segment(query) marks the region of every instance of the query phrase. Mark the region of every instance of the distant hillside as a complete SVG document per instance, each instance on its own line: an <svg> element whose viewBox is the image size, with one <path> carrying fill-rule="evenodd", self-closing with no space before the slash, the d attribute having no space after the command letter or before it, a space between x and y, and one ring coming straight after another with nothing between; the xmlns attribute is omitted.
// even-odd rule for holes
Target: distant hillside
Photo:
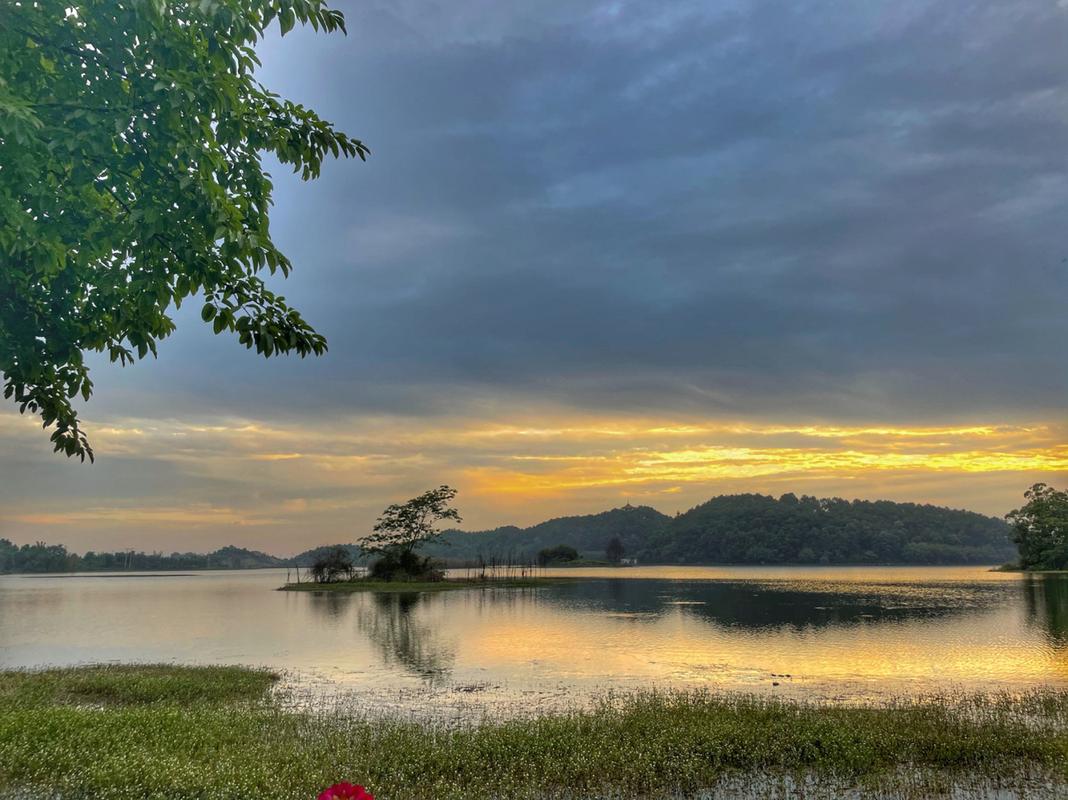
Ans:
<svg viewBox="0 0 1068 800"><path fill-rule="evenodd" d="M668 535L649 542L646 552L668 562L775 563L999 563L1015 555L1006 522L972 512L908 503L813 498L787 494L779 498L750 494L717 497L673 519Z"/></svg>
<svg viewBox="0 0 1068 800"><path fill-rule="evenodd" d="M449 531L439 543L427 549L427 553L446 558L509 557L532 559L541 549L565 543L585 554L602 558L606 544L612 537L619 537L628 553L635 553L646 547L649 542L662 536L673 519L648 506L628 506L591 515L560 517L526 528L506 526L487 531L475 532Z"/></svg>
<svg viewBox="0 0 1068 800"><path fill-rule="evenodd" d="M328 554L338 547L345 549L356 564L363 564L366 558L357 544L339 544L325 545L304 551L289 559L285 559L284 566L291 566L296 565L303 566L310 566L319 558Z"/></svg>
<svg viewBox="0 0 1068 800"><path fill-rule="evenodd" d="M100 553L91 551L81 555L70 552L62 545L38 544L17 546L5 539L0 539L0 573L33 573L99 571L163 571L217 569L244 569L285 566L286 562L262 552L227 546L208 554L180 553L163 554L126 551Z"/></svg>
<svg viewBox="0 0 1068 800"><path fill-rule="evenodd" d="M645 563L811 564L876 563L937 564L976 563L1001 563L1016 556L1005 521L970 512L910 503L883 501L852 501L785 495L778 499L762 494L720 496L673 518L648 507L626 507L594 515L559 518L527 528L508 526L481 532L449 531L442 544L432 547L433 554L450 559L503 558L532 559L540 549L561 544L570 545L587 557L602 557L608 540L618 535L628 554Z"/></svg>
<svg viewBox="0 0 1068 800"><path fill-rule="evenodd" d="M1006 522L971 512L910 503L832 499L748 494L717 497L673 518L648 507L630 505L597 514L556 518L527 528L507 526L481 532L448 531L441 541L426 549L429 554L452 561L498 558L532 562L542 549L568 544L586 558L603 558L606 545L615 536L622 541L626 555L645 563L674 564L963 564L998 564L1017 557ZM365 561L356 544L321 546L284 560L261 552L229 546L208 554L122 552L73 554L61 545L17 545L0 538L0 572L69 572L73 571L238 569L311 565L317 557L336 546L346 547L358 564Z"/></svg>

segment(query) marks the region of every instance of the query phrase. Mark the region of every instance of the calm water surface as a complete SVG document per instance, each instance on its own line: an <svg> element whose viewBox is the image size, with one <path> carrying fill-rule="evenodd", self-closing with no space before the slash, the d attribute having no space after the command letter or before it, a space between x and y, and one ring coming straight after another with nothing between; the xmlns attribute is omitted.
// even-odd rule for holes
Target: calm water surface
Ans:
<svg viewBox="0 0 1068 800"><path fill-rule="evenodd" d="M623 569L560 570L560 574L589 580L535 589L495 589L419 594L288 593L272 591L285 580L285 571L207 572L177 576L113 577L0 577L0 668L115 661L135 661L264 665L285 671L292 696L357 695L371 710L457 706L534 710L583 702L609 691L660 688L754 691L823 700L866 700L894 694L1068 686L1068 578L991 573L981 568L719 568L643 567Z"/></svg>

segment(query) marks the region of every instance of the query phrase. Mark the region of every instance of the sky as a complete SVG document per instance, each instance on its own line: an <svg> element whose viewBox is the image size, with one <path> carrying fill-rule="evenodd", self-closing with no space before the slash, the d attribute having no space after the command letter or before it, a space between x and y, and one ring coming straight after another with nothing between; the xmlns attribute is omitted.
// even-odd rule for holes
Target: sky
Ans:
<svg viewBox="0 0 1068 800"><path fill-rule="evenodd" d="M281 554L364 536L383 507L444 482L456 487L465 528L478 529L643 503L673 514L722 493L760 492L928 502L1000 516L1018 505L1031 482L1068 483L1068 2L1051 0L841 2L540 2L396 0L334 4L346 12L349 36L297 31L262 43L262 82L285 97L309 105L372 148L370 160L326 163L321 180L305 183L275 164L274 239L297 266L290 280L272 282L331 343L322 359L261 359L201 324L196 303L184 307L158 358L123 369L94 359L95 396L81 411L98 459L92 467L54 455L37 422L0 409L0 537L61 542L73 549L204 550L230 544Z"/></svg>

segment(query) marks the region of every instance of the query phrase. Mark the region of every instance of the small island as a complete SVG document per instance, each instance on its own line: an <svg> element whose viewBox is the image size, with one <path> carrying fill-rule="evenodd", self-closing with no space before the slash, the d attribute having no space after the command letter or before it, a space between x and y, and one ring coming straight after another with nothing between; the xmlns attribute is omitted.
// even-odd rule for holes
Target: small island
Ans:
<svg viewBox="0 0 1068 800"><path fill-rule="evenodd" d="M300 582L291 582L279 587L279 591L332 592L351 593L355 592L414 593L459 590L533 588L564 583L579 579L571 578L530 576L526 577L448 578L436 581L386 581L369 578L355 578L351 580L319 583L314 581Z"/></svg>
<svg viewBox="0 0 1068 800"><path fill-rule="evenodd" d="M456 590L533 588L565 582L564 578L539 576L534 564L483 565L477 573L464 577L446 577L446 572L438 562L417 552L419 547L442 536L437 524L444 520L461 521L459 511L450 505L457 493L455 489L443 484L401 504L389 505L378 519L371 534L359 546L363 554L375 557L366 575L359 575L349 549L338 546L321 553L307 572L311 580L302 581L298 570L298 580L279 587L282 591L412 593Z"/></svg>

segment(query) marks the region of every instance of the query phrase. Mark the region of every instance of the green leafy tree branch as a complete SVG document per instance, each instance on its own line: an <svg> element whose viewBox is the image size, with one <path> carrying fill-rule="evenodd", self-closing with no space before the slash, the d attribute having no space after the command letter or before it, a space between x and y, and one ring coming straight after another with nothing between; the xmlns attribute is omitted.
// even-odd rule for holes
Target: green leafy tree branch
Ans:
<svg viewBox="0 0 1068 800"><path fill-rule="evenodd" d="M253 75L260 62L253 47L274 24L286 35L298 22L324 32L345 31L343 15L317 0L16 0L0 5L0 361L5 397L51 426L55 451L92 460L93 454L71 401L79 395L87 401L94 389L84 358L95 350L124 365L157 353L157 344L175 329L170 313L190 296L203 296L202 318L218 334L228 331L265 358L280 353L323 354L327 343L284 298L265 287L263 273L288 275L293 265L273 244L268 226L273 184L261 161L268 152L308 180L317 177L326 156L367 158L369 150L308 109L269 92Z"/></svg>

